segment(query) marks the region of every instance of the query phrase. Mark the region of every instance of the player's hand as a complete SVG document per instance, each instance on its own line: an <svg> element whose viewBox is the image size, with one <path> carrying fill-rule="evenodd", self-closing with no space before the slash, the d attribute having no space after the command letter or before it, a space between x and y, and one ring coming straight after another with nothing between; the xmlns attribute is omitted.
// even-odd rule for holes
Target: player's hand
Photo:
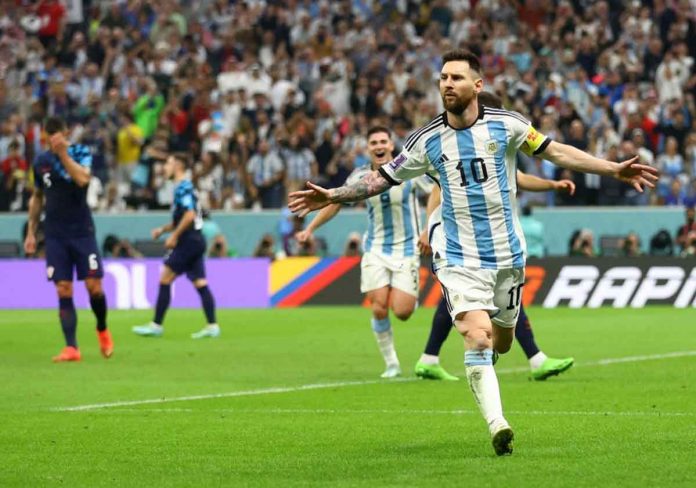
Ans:
<svg viewBox="0 0 696 488"><path fill-rule="evenodd" d="M151 231L151 235L152 239L157 240L163 233L163 231L161 227L157 227Z"/></svg>
<svg viewBox="0 0 696 488"><path fill-rule="evenodd" d="M178 239L175 235L171 234L165 241L164 244L166 249L171 249L175 248L178 243Z"/></svg>
<svg viewBox="0 0 696 488"><path fill-rule="evenodd" d="M289 194L289 200L288 207L292 212L297 214L302 218L312 211L320 209L327 206L331 203L330 198L330 192L331 191L307 181L307 186L311 189L307 190L293 192Z"/></svg>
<svg viewBox="0 0 696 488"><path fill-rule="evenodd" d="M304 243L312 240L313 234L311 230L307 229L303 230L295 233L295 239L300 243Z"/></svg>
<svg viewBox="0 0 696 488"><path fill-rule="evenodd" d="M36 250L36 239L34 235L32 234L27 234L27 235L24 242L24 250L26 255L31 255L35 254Z"/></svg>
<svg viewBox="0 0 696 488"><path fill-rule="evenodd" d="M638 155L621 163L617 163L617 167L613 176L617 179L632 186L633 188L642 193L645 187L651 188L655 188L655 183L659 178L659 173L658 169L644 164L640 164Z"/></svg>
<svg viewBox="0 0 696 488"><path fill-rule="evenodd" d="M60 131L50 136L49 140L49 144L52 151L57 154L61 154L67 151L69 144L65 137Z"/></svg>
<svg viewBox="0 0 696 488"><path fill-rule="evenodd" d="M429 243L428 234L428 230L423 230L419 237L418 243L418 247L422 255L427 255L432 253L432 251Z"/></svg>
<svg viewBox="0 0 696 488"><path fill-rule="evenodd" d="M565 179L556 181L554 183L554 191L567 191L571 196L574 195L576 187L575 183L572 180Z"/></svg>

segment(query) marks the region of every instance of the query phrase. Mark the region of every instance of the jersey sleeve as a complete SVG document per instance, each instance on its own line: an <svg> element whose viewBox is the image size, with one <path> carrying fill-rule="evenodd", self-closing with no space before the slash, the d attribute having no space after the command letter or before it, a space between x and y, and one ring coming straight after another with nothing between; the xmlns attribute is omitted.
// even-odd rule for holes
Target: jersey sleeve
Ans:
<svg viewBox="0 0 696 488"><path fill-rule="evenodd" d="M87 146L80 144L70 146L69 150L69 154L72 159L77 163L82 166L86 168L91 169L92 165L92 155L90 150Z"/></svg>
<svg viewBox="0 0 696 488"><path fill-rule="evenodd" d="M390 162L380 167L379 172L390 184L397 185L401 183L405 180L412 179L425 174L431 167L430 162L426 155L423 138L420 138L408 151L405 147L400 154Z"/></svg>
<svg viewBox="0 0 696 488"><path fill-rule="evenodd" d="M551 139L536 130L533 126L530 121L525 118L520 114L515 112L510 112L512 116L507 117L508 127L510 129L511 145L529 156L537 155L543 152L551 141Z"/></svg>
<svg viewBox="0 0 696 488"><path fill-rule="evenodd" d="M187 185L183 188L182 188L179 200L179 206L186 210L195 210L195 197L192 185Z"/></svg>

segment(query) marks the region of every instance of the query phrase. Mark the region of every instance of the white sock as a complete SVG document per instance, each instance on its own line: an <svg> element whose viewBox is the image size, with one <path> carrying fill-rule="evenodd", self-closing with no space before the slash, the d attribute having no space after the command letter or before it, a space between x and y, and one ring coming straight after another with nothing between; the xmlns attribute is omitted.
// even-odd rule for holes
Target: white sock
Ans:
<svg viewBox="0 0 696 488"><path fill-rule="evenodd" d="M419 362L423 363L427 365L435 365L439 364L439 356L427 354L423 353L420 358Z"/></svg>
<svg viewBox="0 0 696 488"><path fill-rule="evenodd" d="M466 351L465 356L465 363L467 379L475 399L484 418L490 427L497 421L503 419L502 406L498 381L492 362L492 349L488 349L481 351Z"/></svg>
<svg viewBox="0 0 696 488"><path fill-rule="evenodd" d="M395 349L392 328L384 332L374 332L379 349L387 366L399 365L399 361Z"/></svg>
<svg viewBox="0 0 696 488"><path fill-rule="evenodd" d="M530 358L529 359L530 368L532 369L536 369L540 367L547 358L547 356L541 351L540 351Z"/></svg>

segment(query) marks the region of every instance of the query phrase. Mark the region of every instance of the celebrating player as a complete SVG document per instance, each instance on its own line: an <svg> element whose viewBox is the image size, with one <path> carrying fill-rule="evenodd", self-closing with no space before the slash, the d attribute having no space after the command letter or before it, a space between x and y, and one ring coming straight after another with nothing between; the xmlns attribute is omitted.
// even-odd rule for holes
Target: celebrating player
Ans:
<svg viewBox="0 0 696 488"><path fill-rule="evenodd" d="M432 319L431 329L425 349L415 367L415 374L425 379L446 380L458 380L459 378L446 372L439 363L439 353L452 328L452 322L443 296ZM574 358L548 358L536 343L530 322L527 316L523 305L521 305L515 329L515 336L528 359L530 365L532 378L536 380L544 380L548 377L562 373L571 367L574 362ZM516 171L518 189L537 192L550 191L567 191L572 195L575 190L575 184L570 180L553 181L526 174L518 170ZM498 109L502 109L502 100L494 94L483 91L478 94L478 100L481 105ZM441 196L439 187L435 187L429 197L426 210L428 219L441 202ZM419 240L419 244L423 253L430 253L427 230L423 230Z"/></svg>
<svg viewBox="0 0 696 488"><path fill-rule="evenodd" d="M55 283L59 301L59 315L66 346L52 361L57 362L80 361L81 355L76 339L77 317L73 301L73 270L76 270L78 280L84 280L90 299L90 304L97 321L97 333L101 352L106 359L113 354L113 341L106 324L107 310L106 300L102 287L103 268L95 237L95 228L86 198L89 183L92 157L88 148L78 144L70 145L66 138L67 132L65 122L56 116L47 119L44 127L49 139L49 150L40 153L35 159L33 165L35 187L29 203L29 216L24 248L26 254L34 254L36 250L36 233L41 213L45 202L45 246L47 277Z"/></svg>
<svg viewBox="0 0 696 488"><path fill-rule="evenodd" d="M366 199L427 172L438 173L442 191L442 204L433 213L428 226L433 255L433 268L441 284L452 320L465 340L465 365L468 382L483 416L487 423L496 455L512 453L513 432L503 415L498 382L493 365L493 350L505 354L511 347L524 282L525 244L517 213L515 172L517 151L538 155L568 169L614 177L642 192L644 187L654 187L657 171L653 168L639 164L638 157L619 163L597 158L571 146L553 141L535 130L529 121L517 113L484 107L478 103L477 96L483 88L479 59L471 53L457 50L444 54L439 84L445 112L408 138L400 155L358 181L338 188L328 190L308 182L309 189L290 194L290 209L303 215L331 204Z"/></svg>
<svg viewBox="0 0 696 488"><path fill-rule="evenodd" d="M401 374L400 364L396 353L389 315L389 303L395 316L401 320L407 320L415 309L419 288L419 270L420 264L418 246L420 211L415 194L417 189L427 194L435 185L423 177L401 186L395 186L380 195L367 199L368 217L368 229L364 237L364 253L361 263L361 292L366 293L371 302L372 310L371 326L386 365L382 378L393 378ZM389 128L377 126L368 130L367 141L371 162L371 168L361 168L354 171L347 180L348 184L359 180L389 161L393 156L394 146ZM342 204L336 203L323 208L304 231L297 233L297 240L304 242L311 238L314 231L330 220L340 211Z"/></svg>
<svg viewBox="0 0 696 488"><path fill-rule="evenodd" d="M187 177L189 158L183 154L173 154L168 157L164 166L165 176L177 183L172 206L173 218L167 225L153 229L152 236L155 240L165 233L171 233L164 243L168 250L160 278L160 283L154 318L150 324L132 327L133 332L141 336L160 337L163 333L163 319L171 300L171 285L180 274L185 273L194 285L200 296L208 325L191 336L195 339L210 337L215 338L220 335L220 329L215 317L215 304L214 299L208 287L205 272L204 258L206 250L206 243L201 231L203 223L197 196L192 183Z"/></svg>

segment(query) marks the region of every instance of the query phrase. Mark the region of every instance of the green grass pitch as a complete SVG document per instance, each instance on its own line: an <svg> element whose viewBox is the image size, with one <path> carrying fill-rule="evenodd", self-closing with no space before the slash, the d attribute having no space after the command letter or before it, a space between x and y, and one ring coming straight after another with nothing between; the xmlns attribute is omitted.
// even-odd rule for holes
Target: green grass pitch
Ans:
<svg viewBox="0 0 696 488"><path fill-rule="evenodd" d="M165 338L150 339L133 336L130 326L148 321L150 311L109 313L116 346L113 359L100 358L90 312L80 312L79 338L84 360L77 364L52 364L50 358L62 346L56 311L0 312L0 486L206 486L362 486L425 487L446 486L497 487L696 486L696 388L696 311L667 308L575 310L529 309L538 341L548 355L574 355L578 364L567 373L544 382L529 382L524 356L517 345L497 363L505 412L517 435L513 456L495 458L487 432L465 381L444 383L414 380L411 370L426 340L433 309L419 309L408 323L395 323L396 344L406 375L402 382L379 381L383 365L369 327L369 311L357 308L220 311L223 335L219 340L193 341L187 337L202 325L202 312L174 310L167 317ZM443 366L463 376L462 340L454 333L443 349ZM66 411L61 408L92 405L83 410Z"/></svg>

